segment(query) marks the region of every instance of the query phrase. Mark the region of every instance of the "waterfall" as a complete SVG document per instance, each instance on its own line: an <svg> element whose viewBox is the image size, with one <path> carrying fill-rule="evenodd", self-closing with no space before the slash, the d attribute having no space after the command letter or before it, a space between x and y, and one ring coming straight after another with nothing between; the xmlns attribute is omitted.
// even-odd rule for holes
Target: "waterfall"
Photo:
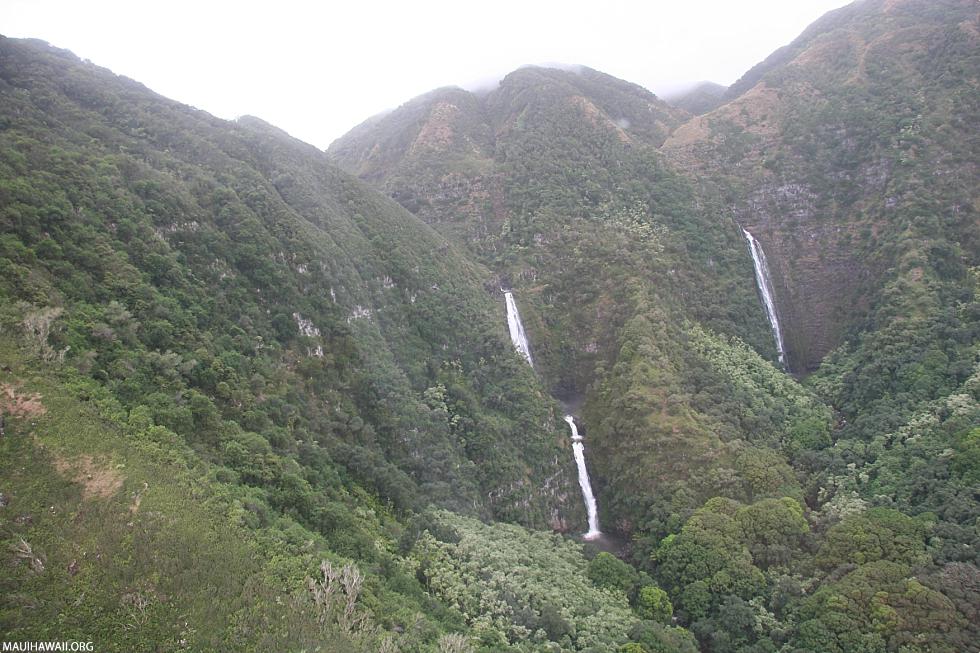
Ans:
<svg viewBox="0 0 980 653"><path fill-rule="evenodd" d="M777 315L771 278L764 251L758 240L745 229L741 229L749 245L753 261L757 286L763 301L764 307L774 336L779 363L786 368L784 342Z"/></svg>
<svg viewBox="0 0 980 653"><path fill-rule="evenodd" d="M572 434L573 450L578 472L578 479L586 506L588 519L588 531L583 537L588 540L595 539L602 535L599 529L596 501L592 489L585 461L583 438L579 435L576 423L572 415L567 415L563 418L569 424Z"/></svg>
<svg viewBox="0 0 980 653"><path fill-rule="evenodd" d="M506 301L507 317L508 325L511 339L516 349L527 361L529 365L534 366L527 339L517 306L511 291L504 291Z"/></svg>
<svg viewBox="0 0 980 653"><path fill-rule="evenodd" d="M579 433L573 416L567 414L564 418L571 428L573 454L577 467L579 483L586 506L588 519L588 531L583 537L588 540L596 539L602 535L598 522L597 507L586 465L585 459L583 439ZM517 352L521 354L533 368L533 362L528 342L516 303L511 291L503 291L506 300L507 318L511 340Z"/></svg>

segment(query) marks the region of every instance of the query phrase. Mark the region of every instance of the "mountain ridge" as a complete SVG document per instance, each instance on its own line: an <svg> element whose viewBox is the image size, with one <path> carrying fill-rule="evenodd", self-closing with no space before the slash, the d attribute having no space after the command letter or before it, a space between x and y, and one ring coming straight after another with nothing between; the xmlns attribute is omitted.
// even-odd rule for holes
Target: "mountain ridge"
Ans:
<svg viewBox="0 0 980 653"><path fill-rule="evenodd" d="M894 215L900 197L882 197L906 164L899 161L901 121L923 120L930 112L949 112L948 107L932 106L916 85L929 83L921 66L959 60L955 50L937 51L935 63L924 64L917 49L902 45L913 34L919 43L976 42L960 25L962 18L978 19L971 3L947 2L924 16L920 3L884 3L867 1L833 11L788 46L793 54L766 59L750 89L737 88L729 103L680 127L664 145L664 153L680 168L727 183L744 198L731 208L741 224L762 235L763 244L775 252L777 294L789 333L790 356L801 369L814 369L824 355L844 340L849 329L870 311L873 301L870 297L890 264L873 253L851 253L845 240L868 239L868 230L877 233L885 224L883 216L875 223L869 214ZM961 188L967 186L971 168L967 153L951 154L970 141L951 139L944 135L933 157L957 156L967 164L958 173ZM868 115L868 106L884 95L895 111L892 125L878 124ZM800 140L801 124L810 122L827 137L823 143ZM977 85L976 75L958 81L963 88ZM890 75L899 75L907 86L896 85ZM839 259L824 266L821 256ZM881 72L868 78L872 64ZM950 187L949 193L964 195L964 191Z"/></svg>
<svg viewBox="0 0 980 653"><path fill-rule="evenodd" d="M724 102L724 95L728 87L709 81L701 81L682 90L664 96L665 101L694 115L701 115L714 109Z"/></svg>

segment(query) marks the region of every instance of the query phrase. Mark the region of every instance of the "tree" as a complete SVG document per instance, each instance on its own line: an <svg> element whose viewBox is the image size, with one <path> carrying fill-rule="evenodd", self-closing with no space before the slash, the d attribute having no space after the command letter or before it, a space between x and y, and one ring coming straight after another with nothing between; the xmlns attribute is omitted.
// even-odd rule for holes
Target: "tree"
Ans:
<svg viewBox="0 0 980 653"><path fill-rule="evenodd" d="M641 646L638 650L644 653L698 653L697 644L692 634L683 628L666 626L652 621L644 621L639 623L630 630L629 635L631 642ZM626 649L631 651L636 649Z"/></svg>
<svg viewBox="0 0 980 653"><path fill-rule="evenodd" d="M743 539L752 555L754 563L764 569L772 565L788 563L793 552L798 549L801 537L810 530L804 517L802 508L796 500L787 497L780 499L764 499L753 504L739 509L734 518L742 529Z"/></svg>
<svg viewBox="0 0 980 653"><path fill-rule="evenodd" d="M737 456L735 467L743 481L746 496L752 501L768 497L778 497L789 496L802 501L803 494L792 468L787 463L784 457L775 451L761 448L748 448Z"/></svg>
<svg viewBox="0 0 980 653"><path fill-rule="evenodd" d="M863 564L880 560L886 560L910 565L920 560L925 552L925 541L930 529L924 520L909 517L896 510L885 508L874 508L863 513L849 516L829 530L826 539L817 554L816 561L821 568L829 570L846 563Z"/></svg>
<svg viewBox="0 0 980 653"><path fill-rule="evenodd" d="M637 610L642 618L666 624L670 622L673 612L673 607L666 592L657 586L651 585L647 585L640 590L637 602Z"/></svg>
<svg viewBox="0 0 980 653"><path fill-rule="evenodd" d="M687 624L713 613L726 595L733 595L748 600L758 595L765 586L765 579L760 569L754 565L751 553L745 543L746 538L742 524L737 518L741 512L744 522L751 523L762 520L751 519L757 511L745 512L745 508L735 501L716 496L694 513L678 534L664 538L653 557L657 564L656 575L662 585L666 587L672 600ZM777 501L784 511L791 512L789 508Z"/></svg>
<svg viewBox="0 0 980 653"><path fill-rule="evenodd" d="M817 651L861 651L876 652L905 650L951 653L958 650L957 641L962 641L961 631L966 624L952 602L941 593L926 587L910 575L910 566L886 560L878 560L860 566L839 580L825 584L801 604L799 611L800 626L790 643L794 650Z"/></svg>
<svg viewBox="0 0 980 653"><path fill-rule="evenodd" d="M638 580L638 574L633 567L607 552L600 552L590 561L588 569L588 576L597 587L601 587L621 590L628 596L632 594L633 589Z"/></svg>
<svg viewBox="0 0 980 653"><path fill-rule="evenodd" d="M470 639L464 635L459 633L452 633L441 636L438 643L439 647L439 653L469 653L474 650Z"/></svg>

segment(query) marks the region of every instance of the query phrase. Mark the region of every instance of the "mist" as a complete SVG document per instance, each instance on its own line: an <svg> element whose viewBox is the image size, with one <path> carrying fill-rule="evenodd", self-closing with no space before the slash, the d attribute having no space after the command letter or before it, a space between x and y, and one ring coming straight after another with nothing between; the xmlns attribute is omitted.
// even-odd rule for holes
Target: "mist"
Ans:
<svg viewBox="0 0 980 653"><path fill-rule="evenodd" d="M326 7L290 0L274 3L220 1L205 3L176 0L165 5L107 0L83 3L60 0L8 0L0 5L0 23L6 36L40 38L123 75L138 79L159 93L228 119L245 114L255 115L320 148L366 119L437 87L456 85L481 94L491 90L507 73L535 61L565 69L586 66L641 85L664 97L705 79L728 86L771 51L789 42L822 13L846 3L838 0L761 1L737 3L703 0L669 3L610 2L600 10L592 3L575 1L531 3L501 0L492 12L461 9L460 4L443 0L406 4L349 3Z"/></svg>

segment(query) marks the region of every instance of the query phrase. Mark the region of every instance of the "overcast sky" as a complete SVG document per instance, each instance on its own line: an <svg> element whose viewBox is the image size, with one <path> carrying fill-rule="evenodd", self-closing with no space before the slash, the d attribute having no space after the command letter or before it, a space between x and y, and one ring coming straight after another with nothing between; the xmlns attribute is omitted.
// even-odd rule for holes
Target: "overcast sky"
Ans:
<svg viewBox="0 0 980 653"><path fill-rule="evenodd" d="M776 48L787 43L824 12L848 3L844 0L648 0L636 2L501 0L467 0L380 2L352 0L341 2L169 0L165 2L78 0L0 0L0 32L7 36L40 38L142 83L161 94L229 119L246 114L256 115L323 149L360 121L431 89L452 84L470 87L493 80L524 64L551 62L585 65L642 85L660 94L703 79L728 85Z"/></svg>

